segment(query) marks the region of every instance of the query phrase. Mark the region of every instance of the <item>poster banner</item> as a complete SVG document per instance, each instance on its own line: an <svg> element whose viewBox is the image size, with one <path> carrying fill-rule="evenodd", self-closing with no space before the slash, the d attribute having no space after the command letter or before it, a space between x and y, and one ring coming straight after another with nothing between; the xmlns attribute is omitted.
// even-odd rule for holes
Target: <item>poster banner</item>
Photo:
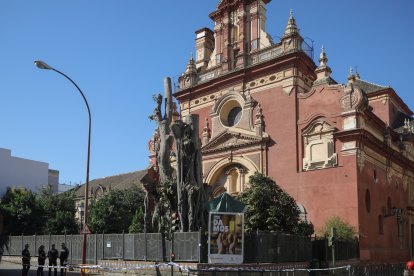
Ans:
<svg viewBox="0 0 414 276"><path fill-rule="evenodd" d="M235 264L239 264L243 263L244 230L244 213L232 213L210 212L209 219L209 242L208 255L209 263Z"/></svg>

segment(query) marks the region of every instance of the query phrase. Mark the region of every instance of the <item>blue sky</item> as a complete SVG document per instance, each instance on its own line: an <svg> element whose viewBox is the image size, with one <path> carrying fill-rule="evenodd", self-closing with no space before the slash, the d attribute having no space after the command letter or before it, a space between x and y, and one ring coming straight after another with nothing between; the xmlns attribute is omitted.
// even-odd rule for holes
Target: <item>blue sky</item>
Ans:
<svg viewBox="0 0 414 276"><path fill-rule="evenodd" d="M219 0L140 1L136 0L38 0L34 1L12 0L0 0L0 54L1 58L0 75L0 147L11 149L14 156L48 162L51 168L59 170L61 183L80 183L85 181L85 173L87 138L87 112L81 97L73 86L61 76L51 71L39 70L33 65L33 60L40 59L68 75L81 87L89 102L92 114L91 167L90 171L91 179L143 169L148 165L147 142L156 126L147 119L154 107L151 94L163 91L163 77L168 76L175 77L183 71L195 46L195 31L203 27L214 27L207 15L214 10ZM339 82L345 82L350 66L357 66L362 79L376 83L393 87L410 108L414 109L413 87L411 83L414 63L414 1L407 0L385 1L337 1L327 0L279 1L273 0L268 6L267 30L276 42L282 34L291 8L303 36L314 41L316 58L319 54L321 45L325 46L333 76Z"/></svg>

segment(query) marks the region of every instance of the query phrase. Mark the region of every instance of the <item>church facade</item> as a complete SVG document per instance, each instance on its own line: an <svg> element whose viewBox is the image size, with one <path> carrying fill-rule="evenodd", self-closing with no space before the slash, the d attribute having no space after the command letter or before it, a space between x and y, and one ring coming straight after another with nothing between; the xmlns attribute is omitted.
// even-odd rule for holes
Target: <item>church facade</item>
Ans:
<svg viewBox="0 0 414 276"><path fill-rule="evenodd" d="M209 15L214 23L214 29L204 28L196 31L196 57L190 59L184 73L179 78L179 90L173 94L180 104L181 115L198 114L200 118L200 137L202 145L203 181L210 185L213 197L225 192L236 194L244 191L248 186L249 176L257 171L269 176L296 200L308 220L318 229L330 218L337 216L354 226L358 234L361 260L388 261L406 260L413 256L414 214L414 160L412 111L391 87L374 84L361 79L357 73L350 72L347 84L339 84L332 78L326 52L322 48L317 65L309 54L312 49L304 42L291 12L283 35L279 41L273 41L266 31L266 5L272 0L221 0L215 11Z"/></svg>

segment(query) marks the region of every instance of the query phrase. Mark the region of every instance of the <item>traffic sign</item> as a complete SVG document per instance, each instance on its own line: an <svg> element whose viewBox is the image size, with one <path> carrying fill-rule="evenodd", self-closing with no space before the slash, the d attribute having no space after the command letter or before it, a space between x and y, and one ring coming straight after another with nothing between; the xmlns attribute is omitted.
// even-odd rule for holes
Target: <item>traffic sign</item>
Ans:
<svg viewBox="0 0 414 276"><path fill-rule="evenodd" d="M81 234L91 234L92 233L87 224L84 224Z"/></svg>

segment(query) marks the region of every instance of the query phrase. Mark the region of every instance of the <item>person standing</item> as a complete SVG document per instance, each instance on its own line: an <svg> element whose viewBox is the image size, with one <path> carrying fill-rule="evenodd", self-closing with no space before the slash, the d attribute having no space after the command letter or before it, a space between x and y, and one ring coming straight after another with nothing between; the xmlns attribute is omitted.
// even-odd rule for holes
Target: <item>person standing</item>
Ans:
<svg viewBox="0 0 414 276"><path fill-rule="evenodd" d="M62 249L60 253L60 266L62 267L61 269L61 276L64 276L64 271L65 269L63 267L66 267L68 263L69 251L65 244L66 243L61 243Z"/></svg>
<svg viewBox="0 0 414 276"><path fill-rule="evenodd" d="M57 250L55 248L55 244L52 244L52 248L49 250L47 255L49 262L49 266L55 266L54 271L54 276L57 276L57 267L56 269L57 263L57 259L59 254ZM49 267L49 271L48 276L51 276L51 267Z"/></svg>
<svg viewBox="0 0 414 276"><path fill-rule="evenodd" d="M42 267L45 265L46 255L44 248L44 245L41 245L38 250L38 263L37 276L44 276L43 271L44 268Z"/></svg>
<svg viewBox="0 0 414 276"><path fill-rule="evenodd" d="M22 252L22 263L23 267L22 272L22 276L27 276L30 269L30 260L31 258L29 248L29 244L25 244L25 247L23 251Z"/></svg>

